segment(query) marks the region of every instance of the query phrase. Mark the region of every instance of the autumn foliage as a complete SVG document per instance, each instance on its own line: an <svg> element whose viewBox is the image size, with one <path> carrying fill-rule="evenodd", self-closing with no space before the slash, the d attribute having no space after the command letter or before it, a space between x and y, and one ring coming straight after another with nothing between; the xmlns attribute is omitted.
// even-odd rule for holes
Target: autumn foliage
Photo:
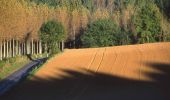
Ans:
<svg viewBox="0 0 170 100"><path fill-rule="evenodd" d="M31 37L35 41L39 39L38 33L42 25L49 20L56 20L62 23L64 26L66 30L67 36L67 41L73 41L77 38L76 37L83 33L82 30L86 30L86 28L87 24L95 21L99 19L104 19L111 18L117 25L125 30L133 32L134 31L136 31L135 27L132 21L133 16L134 17L136 9L140 9L140 6L135 4L139 3L142 4L143 0L127 0L129 1L123 0L54 0L19 0L1 0L0 3L0 40L9 40L13 38L15 38L15 40L23 41L28 34L30 34L30 39ZM166 32L164 33L169 33L168 28L170 26L167 17L161 17L161 21L163 20L166 25L162 24L161 26L163 30L161 30ZM168 10L164 10L170 6L166 5L164 9L162 8L165 12L168 12ZM162 12L161 11L161 8L158 4L156 9L160 9L158 12ZM166 0L164 0L163 3L166 4ZM158 1L160 0L156 0L156 4ZM150 0L153 1L155 0ZM146 1L149 2L151 1Z"/></svg>

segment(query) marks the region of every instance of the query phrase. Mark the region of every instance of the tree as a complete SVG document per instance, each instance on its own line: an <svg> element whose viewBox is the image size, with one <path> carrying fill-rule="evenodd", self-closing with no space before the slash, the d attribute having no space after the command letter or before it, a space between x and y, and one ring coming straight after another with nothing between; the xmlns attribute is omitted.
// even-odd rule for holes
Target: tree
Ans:
<svg viewBox="0 0 170 100"><path fill-rule="evenodd" d="M161 39L159 37L161 33L161 15L157 6L152 1L148 1L148 2L143 4L140 9L139 8L136 14L133 18L133 22L135 26L136 32L135 36L137 37L137 41L138 43L142 43L158 41ZM138 7L140 7L139 4ZM142 4L141 2L140 5ZM139 0L141 1L143 0Z"/></svg>
<svg viewBox="0 0 170 100"><path fill-rule="evenodd" d="M17 1L18 0L0 0L0 16L1 14L0 19L0 35L3 34L4 36L3 38L7 40L11 40L9 39L17 37L18 38L23 38L24 34L26 30L26 21L27 13L29 13L29 11L24 4L25 2L23 0ZM22 3L21 3L22 1L24 2Z"/></svg>
<svg viewBox="0 0 170 100"><path fill-rule="evenodd" d="M65 41L66 35L65 29L64 27L60 22L56 21L48 21L47 23L43 24L40 30L40 37L43 44L47 46L47 50L49 54L50 52L50 55L52 55L58 52L59 51L59 47L58 43L63 41L64 39Z"/></svg>
<svg viewBox="0 0 170 100"><path fill-rule="evenodd" d="M110 46L115 45L126 44L122 41L118 39L123 37L120 37L122 36L124 37L125 36L121 34L122 32L120 28L112 21L114 20L108 19L101 19L99 20L98 20L88 25L87 29L83 35L82 34L81 38L83 45L83 47L99 47ZM128 38L130 37L125 37Z"/></svg>

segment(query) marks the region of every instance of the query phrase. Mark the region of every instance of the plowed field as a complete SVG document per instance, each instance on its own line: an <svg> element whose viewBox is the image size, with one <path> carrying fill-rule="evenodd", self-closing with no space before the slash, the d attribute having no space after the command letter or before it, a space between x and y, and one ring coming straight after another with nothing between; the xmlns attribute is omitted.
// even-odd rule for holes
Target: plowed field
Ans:
<svg viewBox="0 0 170 100"><path fill-rule="evenodd" d="M81 49L77 49L65 50L65 52L57 56L52 59L39 70L32 79L23 82L18 85L6 94L0 100L49 100L170 100L170 43L156 43L152 44L132 45L126 46L122 46L99 48Z"/></svg>

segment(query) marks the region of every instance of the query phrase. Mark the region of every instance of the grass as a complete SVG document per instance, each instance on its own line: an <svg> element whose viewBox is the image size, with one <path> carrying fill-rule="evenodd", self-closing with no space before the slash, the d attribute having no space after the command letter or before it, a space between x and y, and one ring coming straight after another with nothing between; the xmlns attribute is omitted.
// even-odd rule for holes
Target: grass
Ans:
<svg viewBox="0 0 170 100"><path fill-rule="evenodd" d="M4 79L5 78L14 72L18 70L31 61L27 58L28 57L22 56L23 57L19 56L17 57L6 59L2 61L0 61L0 80Z"/></svg>
<svg viewBox="0 0 170 100"><path fill-rule="evenodd" d="M45 64L41 64L32 69L32 71L30 71L28 76L27 79L31 79L35 74L39 69L40 71L40 68Z"/></svg>
<svg viewBox="0 0 170 100"><path fill-rule="evenodd" d="M25 65L29 63L30 62L32 61L26 56L17 56L17 57L5 59L1 61L0 62L0 80L4 79L5 78L16 71L23 67ZM30 72L29 73L28 79L30 79L40 68L41 67L44 65L42 64L36 67ZM34 59L38 59L46 57L47 54L40 54L42 55L38 54L40 55L31 55L31 58Z"/></svg>
<svg viewBox="0 0 170 100"><path fill-rule="evenodd" d="M31 55L31 58L34 59L38 59L47 57L47 54L45 53L41 54L35 54Z"/></svg>

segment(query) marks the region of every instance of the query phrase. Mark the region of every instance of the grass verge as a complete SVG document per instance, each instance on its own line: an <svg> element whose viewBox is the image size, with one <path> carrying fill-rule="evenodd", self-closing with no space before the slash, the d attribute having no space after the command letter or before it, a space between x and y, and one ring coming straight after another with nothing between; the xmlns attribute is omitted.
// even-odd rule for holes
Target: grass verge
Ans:
<svg viewBox="0 0 170 100"><path fill-rule="evenodd" d="M0 61L0 80L4 79L5 78L16 71L23 67L25 65L29 63L30 61L27 57L23 56L17 56L17 57L5 59L5 60Z"/></svg>

